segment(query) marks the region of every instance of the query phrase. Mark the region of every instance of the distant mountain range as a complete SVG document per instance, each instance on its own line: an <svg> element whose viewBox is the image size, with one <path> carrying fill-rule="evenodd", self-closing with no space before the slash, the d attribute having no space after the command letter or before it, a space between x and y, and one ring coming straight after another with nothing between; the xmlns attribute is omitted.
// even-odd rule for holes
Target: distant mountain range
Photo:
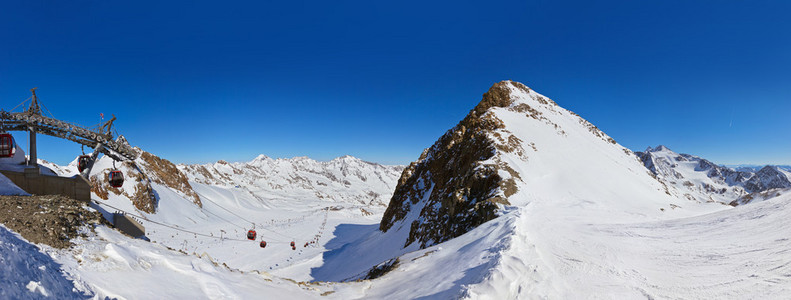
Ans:
<svg viewBox="0 0 791 300"><path fill-rule="evenodd" d="M754 172L755 172L767 165L742 164L738 164L736 165L721 165L726 167L731 168L737 171ZM774 165L777 167L782 169L786 171L791 171L791 165Z"/></svg>
<svg viewBox="0 0 791 300"><path fill-rule="evenodd" d="M647 168L661 181L674 188L673 193L688 199L701 202L717 202L735 205L747 203L747 199L756 199L755 195L766 195L768 191L779 191L791 188L791 169L787 166L771 166L739 165L731 167L718 165L694 155L677 153L661 145L654 148L649 147L644 152L636 152Z"/></svg>
<svg viewBox="0 0 791 300"><path fill-rule="evenodd" d="M396 183L404 168L403 166L388 166L369 162L350 156L339 157L330 161L322 162L305 157L297 157L289 159L273 159L262 154L251 161L230 163L222 160L215 163L199 165L178 165L179 169L193 182L243 189L260 198L303 199L320 199L330 202L342 202L386 207Z"/></svg>

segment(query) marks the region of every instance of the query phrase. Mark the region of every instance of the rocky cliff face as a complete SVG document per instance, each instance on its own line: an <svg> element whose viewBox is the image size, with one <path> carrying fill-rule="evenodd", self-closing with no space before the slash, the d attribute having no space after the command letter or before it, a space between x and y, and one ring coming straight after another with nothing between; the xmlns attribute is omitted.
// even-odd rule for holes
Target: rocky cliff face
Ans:
<svg viewBox="0 0 791 300"><path fill-rule="evenodd" d="M446 133L430 148L426 149L417 161L410 164L403 172L387 209L380 224L380 230L387 232L397 222L405 219L407 213L415 209L420 209L420 219L412 220L409 233L405 246L417 241L423 247L458 236L487 221L496 217L497 204L508 204L507 197L516 192L514 182L517 175L505 165L498 162L497 151L523 151L520 141L516 137L495 132L505 125L492 114L487 113L490 107L507 107L514 103L509 94L512 87L528 90L522 83L502 82L496 84L484 95L482 100L460 123ZM502 176L500 171L504 171L509 176Z"/></svg>
<svg viewBox="0 0 791 300"><path fill-rule="evenodd" d="M140 169L144 171L148 178L155 183L171 188L181 193L194 203L200 207L202 206L201 200L188 181L188 177L177 168L177 166L168 160L156 156L148 152L142 151L140 157L136 162Z"/></svg>

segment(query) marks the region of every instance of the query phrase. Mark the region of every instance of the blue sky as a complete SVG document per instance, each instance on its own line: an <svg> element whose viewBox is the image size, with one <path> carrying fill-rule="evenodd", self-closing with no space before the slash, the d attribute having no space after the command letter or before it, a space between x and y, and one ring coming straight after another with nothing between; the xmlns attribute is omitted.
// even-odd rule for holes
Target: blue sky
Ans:
<svg viewBox="0 0 791 300"><path fill-rule="evenodd" d="M507 79L518 80L582 116L634 151L663 143L674 150L702 156L718 163L791 164L790 113L791 101L791 3L782 1L525 1L510 2L348 1L232 1L2 1L0 16L0 107L9 110L28 97L30 87L39 87L38 96L57 118L90 126L99 122L99 113L117 115L117 128L132 144L178 163L249 160L262 153L272 157L308 156L322 161L348 154L374 162L404 164L417 158L422 150L462 119L494 82ZM63 164L79 155L79 146L50 137L40 137L39 157ZM26 134L15 133L17 140L26 144Z"/></svg>

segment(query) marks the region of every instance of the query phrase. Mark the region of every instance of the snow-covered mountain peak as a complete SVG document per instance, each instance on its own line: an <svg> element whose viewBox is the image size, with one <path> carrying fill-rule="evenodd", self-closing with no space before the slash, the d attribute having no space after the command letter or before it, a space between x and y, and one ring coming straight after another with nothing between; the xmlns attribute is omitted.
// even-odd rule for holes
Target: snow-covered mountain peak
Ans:
<svg viewBox="0 0 791 300"><path fill-rule="evenodd" d="M676 154L678 154L674 152L667 147L663 145L659 145L653 148L649 146L645 151L646 152L668 152Z"/></svg>
<svg viewBox="0 0 791 300"><path fill-rule="evenodd" d="M251 161L251 163L265 162L272 161L273 159L263 154L260 154Z"/></svg>
<svg viewBox="0 0 791 300"><path fill-rule="evenodd" d="M331 163L342 164L356 164L365 163L364 161L358 158L348 155L347 155L335 158L330 161Z"/></svg>
<svg viewBox="0 0 791 300"><path fill-rule="evenodd" d="M678 200L666 193L666 187L651 177L631 151L619 145L611 138L592 124L578 115L559 106L553 101L518 82L504 81L495 84L485 93L480 103L457 125L448 131L405 170L380 225L380 230L389 234L402 236L405 248L418 241L419 247L426 247L460 235L495 217L508 207L522 207L535 202L561 207L567 205L588 205L592 210L604 210L623 216L644 209L629 209L637 207L651 207L650 211L661 212L660 207ZM607 174L603 181L602 174Z"/></svg>
<svg viewBox="0 0 791 300"><path fill-rule="evenodd" d="M775 189L779 188L784 189L791 188L791 177L788 176L790 173L780 169L779 167L767 165L756 172L754 176L745 183L745 188L751 191L759 192L771 189Z"/></svg>

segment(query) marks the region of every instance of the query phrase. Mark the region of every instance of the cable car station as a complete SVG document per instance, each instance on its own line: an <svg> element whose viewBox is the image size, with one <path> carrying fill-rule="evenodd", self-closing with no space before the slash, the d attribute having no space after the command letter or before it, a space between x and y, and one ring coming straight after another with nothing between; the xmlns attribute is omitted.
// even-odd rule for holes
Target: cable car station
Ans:
<svg viewBox="0 0 791 300"><path fill-rule="evenodd" d="M89 201L91 196L89 177L93 166L100 152L116 161L136 160L138 154L128 143L122 135L114 138L112 128L115 116L103 123L97 129L91 129L43 115L42 107L36 95L36 88L31 89L32 96L18 106L23 106L28 100L31 103L21 112L10 112L0 109L0 159L15 157L17 145L9 131L29 131L29 140L28 157L21 168L0 171L13 182L28 193L41 195L58 194L80 200ZM38 165L36 139L36 134L43 134L71 141L93 149L91 154L78 156L78 170L81 176L63 177L43 175ZM122 171L114 170L108 174L107 182L114 187L120 187L123 183L124 177Z"/></svg>

